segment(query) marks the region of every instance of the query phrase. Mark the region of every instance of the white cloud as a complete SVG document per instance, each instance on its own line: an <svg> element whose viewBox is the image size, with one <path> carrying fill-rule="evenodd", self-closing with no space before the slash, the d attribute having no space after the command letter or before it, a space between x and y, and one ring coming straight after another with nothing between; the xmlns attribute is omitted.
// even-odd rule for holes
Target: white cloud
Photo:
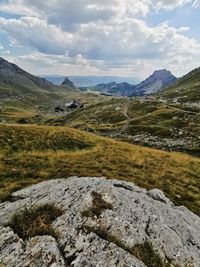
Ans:
<svg viewBox="0 0 200 267"><path fill-rule="evenodd" d="M3 0L0 6L0 11L8 13L21 15L32 16L37 16L39 15L38 11L33 8L31 8L27 5L27 1L25 0Z"/></svg>
<svg viewBox="0 0 200 267"><path fill-rule="evenodd" d="M41 52L52 54L64 54L67 50L68 45L70 45L72 37L71 33L64 32L54 25L48 25L46 21L35 17L23 17L19 19L10 19L0 18L0 24L1 30L7 31L11 37L15 41L22 45L31 47L36 49Z"/></svg>
<svg viewBox="0 0 200 267"><path fill-rule="evenodd" d="M25 56L18 57L16 63L27 65L28 70L31 65L36 68L36 64L44 67L36 70L41 72L44 68L46 72L56 71L69 73L73 72L92 73L128 75L135 73L142 78L154 70L154 68L170 68L178 75L186 72L188 68L196 67L197 63L200 59L200 43L193 39L186 36L184 32L189 29L184 27L179 29L169 26L166 22L151 28L145 21L145 18L152 9L157 11L170 10L191 2L196 8L200 2L197 0L114 0L51 0L47 1L35 0L9 0L3 2L0 6L0 11L5 11L11 13L23 15L20 18L12 19L0 18L0 28L8 33L13 44L27 46L33 50L33 54Z"/></svg>
<svg viewBox="0 0 200 267"><path fill-rule="evenodd" d="M193 4L193 7L197 8L200 7L200 0L195 0Z"/></svg>
<svg viewBox="0 0 200 267"><path fill-rule="evenodd" d="M178 7L185 5L185 4L193 2L192 0L154 0L152 1L153 3L153 7L158 10L162 9L171 10Z"/></svg>
<svg viewBox="0 0 200 267"><path fill-rule="evenodd" d="M32 16L43 17L47 18L50 23L58 24L62 26L64 29L68 29L74 25L81 23L86 23L100 20L105 21L109 20L114 16L120 16L120 15L128 17L137 16L144 16L149 13L151 8L158 10L163 9L173 9L179 7L188 3L193 3L196 7L199 3L199 0L130 0L70 0L51 0L47 1L33 0L4 0L0 7L0 11L27 16Z"/></svg>
<svg viewBox="0 0 200 267"><path fill-rule="evenodd" d="M81 56L90 60L99 60L110 61L130 59L150 59L167 57L168 55L172 56L172 50L176 54L188 53L187 48L189 45L191 51L199 52L199 44L195 40L185 37L183 33L186 29L184 28L177 29L168 26L168 24L162 24L155 27L148 27L146 23L142 20L136 19L123 19L125 20L115 19L106 23L102 22L94 22L86 24L81 24L74 33L69 33L53 25L49 24L44 20L33 17L23 17L19 19L8 19L0 18L0 23L1 29L6 30L16 42L22 45L31 47L42 53L64 55L66 54L70 57L78 57L80 61Z"/></svg>
<svg viewBox="0 0 200 267"><path fill-rule="evenodd" d="M101 22L85 24L81 25L74 34L70 34L52 25L48 25L45 21L34 18L22 18L19 20L0 20L1 27L7 30L13 38L16 38L19 43L30 45L38 51L43 53L38 53L23 57L19 57L18 61L23 63L26 67L26 60L34 66L37 64L44 67L45 71L51 72L51 68L62 73L64 72L72 74L80 73L80 69L84 73L97 73L115 75L117 74L127 76L133 73L142 78L149 74L156 68L169 68L179 75L186 72L187 67L195 66L195 62L200 61L200 43L193 39L184 36L185 28L176 29L170 26L166 23L153 27L149 27L144 21L136 19L117 20L106 23ZM187 61L187 65L183 62ZM140 73L142 69L142 76Z"/></svg>

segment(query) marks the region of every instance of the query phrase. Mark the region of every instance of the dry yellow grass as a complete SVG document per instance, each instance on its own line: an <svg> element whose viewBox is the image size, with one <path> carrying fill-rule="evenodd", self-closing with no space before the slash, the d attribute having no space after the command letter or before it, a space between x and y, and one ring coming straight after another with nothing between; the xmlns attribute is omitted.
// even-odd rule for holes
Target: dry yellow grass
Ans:
<svg viewBox="0 0 200 267"><path fill-rule="evenodd" d="M172 200L178 204L185 205L193 211L200 215L200 196L199 192L200 184L200 159L186 154L178 153L171 153L129 144L102 137L65 127L59 127L28 125L1 125L0 128L0 196L3 200L8 197L9 193L17 189L43 180L59 178L63 178L76 175L79 176L104 176L108 178L115 178L133 182L137 185L149 189L156 187L164 191Z"/></svg>

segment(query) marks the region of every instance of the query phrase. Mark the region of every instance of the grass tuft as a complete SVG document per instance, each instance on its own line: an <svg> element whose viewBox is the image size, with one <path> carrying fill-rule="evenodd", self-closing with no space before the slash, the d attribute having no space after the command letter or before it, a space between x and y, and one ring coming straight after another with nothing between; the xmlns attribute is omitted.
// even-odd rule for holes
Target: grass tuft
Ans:
<svg viewBox="0 0 200 267"><path fill-rule="evenodd" d="M26 240L35 236L48 235L50 235L56 238L57 234L51 225L54 220L61 215L62 215L62 210L50 204L47 204L42 206L31 208L26 208L13 216L11 220L8 224L19 237L25 240Z"/></svg>
<svg viewBox="0 0 200 267"><path fill-rule="evenodd" d="M112 204L109 203L104 200L103 199L101 194L97 192L94 191L91 193L92 197L92 204L90 208L82 212L82 215L86 217L100 216L103 211L107 209L111 209L113 208Z"/></svg>

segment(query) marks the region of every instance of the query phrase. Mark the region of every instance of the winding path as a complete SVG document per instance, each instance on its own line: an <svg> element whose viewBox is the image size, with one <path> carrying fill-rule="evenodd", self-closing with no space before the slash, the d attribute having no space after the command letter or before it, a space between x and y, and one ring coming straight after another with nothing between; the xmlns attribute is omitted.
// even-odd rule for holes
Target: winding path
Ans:
<svg viewBox="0 0 200 267"><path fill-rule="evenodd" d="M131 118L129 116L127 112L128 112L128 109L130 105L131 101L131 100L132 99L128 98L126 103L125 104L123 111L123 115L125 116L126 120L126 122L124 126L120 129L116 131L112 134L113 137L117 137L116 136L121 134L127 130L128 129Z"/></svg>

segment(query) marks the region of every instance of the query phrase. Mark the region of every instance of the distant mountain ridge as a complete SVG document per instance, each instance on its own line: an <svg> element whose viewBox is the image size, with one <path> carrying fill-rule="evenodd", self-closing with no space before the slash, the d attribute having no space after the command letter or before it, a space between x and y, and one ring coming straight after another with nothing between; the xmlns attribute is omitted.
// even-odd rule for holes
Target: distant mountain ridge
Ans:
<svg viewBox="0 0 200 267"><path fill-rule="evenodd" d="M119 83L113 82L112 82L108 84L99 84L95 87L99 92L110 95L122 96L126 96L130 94L130 91L133 91L135 87L135 86L130 84L126 82Z"/></svg>
<svg viewBox="0 0 200 267"><path fill-rule="evenodd" d="M164 69L162 70L158 70L156 71L146 79L137 85L133 85L125 82L119 83L113 82L109 83L105 83L99 84L93 87L92 89L108 95L127 96L142 96L147 95L158 92L160 90L174 83L177 79L171 72Z"/></svg>
<svg viewBox="0 0 200 267"><path fill-rule="evenodd" d="M137 80L133 78L129 77L125 77L109 76L77 76L67 75L68 78L73 82L76 87L92 87L97 85L98 84L105 84L113 82L120 83L126 82L130 84L134 84L137 83ZM62 83L65 78L65 76L51 75L53 76L48 75L46 76L44 76L44 78L53 83L59 85Z"/></svg>

